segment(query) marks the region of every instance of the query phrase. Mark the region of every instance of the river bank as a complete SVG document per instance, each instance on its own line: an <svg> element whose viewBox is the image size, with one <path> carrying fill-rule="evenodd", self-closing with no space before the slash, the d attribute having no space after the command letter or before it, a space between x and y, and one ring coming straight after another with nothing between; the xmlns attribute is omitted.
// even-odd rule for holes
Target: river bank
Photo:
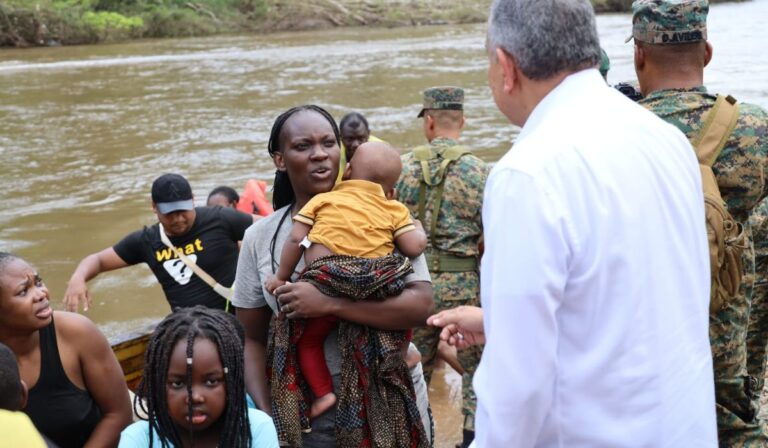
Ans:
<svg viewBox="0 0 768 448"><path fill-rule="evenodd" d="M474 23L486 21L490 0L211 0L8 0L0 4L0 47L18 47L72 45L122 41L141 38L184 37L239 33L262 33L356 26L370 26L385 27ZM591 0L597 12L624 12L630 9L632 0ZM733 0L713 0L714 3Z"/></svg>

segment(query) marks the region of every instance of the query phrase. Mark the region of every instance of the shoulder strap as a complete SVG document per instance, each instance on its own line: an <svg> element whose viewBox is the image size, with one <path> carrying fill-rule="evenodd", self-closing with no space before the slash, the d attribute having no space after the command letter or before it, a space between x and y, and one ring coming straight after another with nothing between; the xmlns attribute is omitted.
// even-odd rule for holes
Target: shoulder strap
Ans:
<svg viewBox="0 0 768 448"><path fill-rule="evenodd" d="M415 147L412 151L416 160L421 161L428 160L434 157L431 150L430 147L426 145Z"/></svg>
<svg viewBox="0 0 768 448"><path fill-rule="evenodd" d="M210 286L220 295L227 300L226 310L228 310L230 302L232 298L232 290L221 285L212 277L181 251L172 244L167 236L161 223L158 223L160 236L161 241L177 255L182 261L188 267L206 283Z"/></svg>
<svg viewBox="0 0 768 448"><path fill-rule="evenodd" d="M439 213L441 205L444 186L445 174L449 165L463 156L471 153L463 145L457 145L446 148L442 155L443 159L437 171L435 181L431 183L431 174L428 163L433 157L431 150L428 146L422 146L414 149L414 157L421 163L422 171L422 180L420 183L418 203L418 219L423 222L425 217L426 197L426 186L437 187L429 233L429 241L433 243Z"/></svg>
<svg viewBox="0 0 768 448"><path fill-rule="evenodd" d="M63 378L66 382L67 377L61 361L57 340L54 318L52 317L50 324L40 329L39 334L40 356L40 372L38 380L30 392L33 390L38 393L42 391L48 392L51 387L56 387Z"/></svg>
<svg viewBox="0 0 768 448"><path fill-rule="evenodd" d="M727 96L718 95L715 103L713 107L707 115L703 126L692 143L698 157L699 163L711 167L716 160L726 143L728 138L735 127L738 117L739 107L735 98L729 95Z"/></svg>
<svg viewBox="0 0 768 448"><path fill-rule="evenodd" d="M429 146L419 146L413 150L414 158L420 163L422 170L422 182L428 184L426 185L432 186L431 178L428 161L434 158L434 156Z"/></svg>

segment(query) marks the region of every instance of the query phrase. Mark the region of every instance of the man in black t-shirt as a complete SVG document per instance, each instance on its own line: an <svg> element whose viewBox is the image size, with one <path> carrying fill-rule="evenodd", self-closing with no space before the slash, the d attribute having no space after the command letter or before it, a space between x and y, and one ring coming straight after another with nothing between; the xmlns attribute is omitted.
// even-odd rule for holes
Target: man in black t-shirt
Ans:
<svg viewBox="0 0 768 448"><path fill-rule="evenodd" d="M230 287L234 280L238 254L238 243L253 220L252 216L232 209L219 207L195 207L191 187L185 178L177 174L164 174L154 181L152 187L152 208L160 222L129 234L114 246L84 257L70 279L64 300L67 310L76 312L81 301L86 312L92 302L86 283L100 273L140 263L147 263L162 287L172 309L197 305L202 305L213 308L224 309L227 301L199 277L178 257L175 251L165 245L160 236L160 224L173 245L223 286Z"/></svg>

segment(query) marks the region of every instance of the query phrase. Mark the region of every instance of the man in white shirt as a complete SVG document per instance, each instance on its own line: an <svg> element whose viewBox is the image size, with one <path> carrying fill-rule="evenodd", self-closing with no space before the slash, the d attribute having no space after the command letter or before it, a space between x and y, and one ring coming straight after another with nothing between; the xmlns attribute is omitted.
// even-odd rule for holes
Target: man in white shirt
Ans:
<svg viewBox="0 0 768 448"><path fill-rule="evenodd" d="M592 7L588 0L496 0L491 10L487 44L490 59L489 82L497 106L512 123L523 128L514 146L493 168L486 186L483 211L486 245L481 268L481 310L466 308L431 317L428 323L445 327L443 336L460 346L473 342L487 342L473 383L477 394L476 447L717 447L712 363L708 339L708 307L710 278L701 181L695 154L684 135L606 85L596 68L601 56ZM482 314L484 331L478 326Z"/></svg>

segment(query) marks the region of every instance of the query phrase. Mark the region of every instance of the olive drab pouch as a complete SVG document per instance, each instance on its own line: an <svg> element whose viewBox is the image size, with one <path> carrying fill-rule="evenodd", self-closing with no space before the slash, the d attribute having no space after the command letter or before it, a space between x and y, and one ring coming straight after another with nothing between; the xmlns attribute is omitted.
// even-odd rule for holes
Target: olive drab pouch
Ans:
<svg viewBox="0 0 768 448"><path fill-rule="evenodd" d="M742 255L747 246L747 242L742 224L736 221L729 212L719 190L712 166L719 155L735 126L738 115L738 105L732 96L723 97L718 95L716 102L706 117L704 125L692 143L697 155L701 172L705 206L705 214L710 256L711 282L710 313L718 312L734 297L738 294L743 274Z"/></svg>

